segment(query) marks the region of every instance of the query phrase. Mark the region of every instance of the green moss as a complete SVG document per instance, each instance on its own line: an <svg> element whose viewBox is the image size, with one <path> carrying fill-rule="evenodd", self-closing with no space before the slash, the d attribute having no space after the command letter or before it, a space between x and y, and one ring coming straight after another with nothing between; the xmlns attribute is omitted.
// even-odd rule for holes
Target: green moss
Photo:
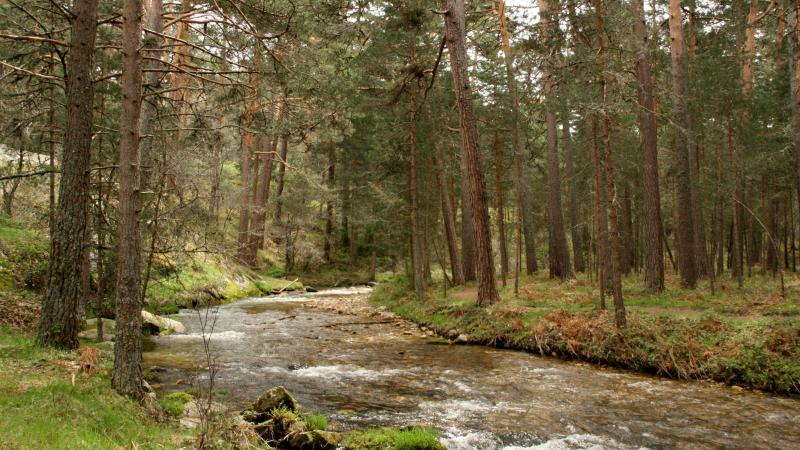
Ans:
<svg viewBox="0 0 800 450"><path fill-rule="evenodd" d="M151 448L178 447L186 436L182 430L153 421L138 403L117 394L111 389L109 378L111 359L109 354L104 353L97 371L89 375L78 372L73 386L68 368L70 362L77 362L80 358L77 353L43 348L34 345L31 336L0 327L0 411L0 442L9 448L50 448L54 449L85 448L110 449L128 447Z"/></svg>
<svg viewBox="0 0 800 450"><path fill-rule="evenodd" d="M185 405L195 399L192 395L186 392L173 392L159 399L159 403L163 411L167 414L174 417L179 417L183 412Z"/></svg>
<svg viewBox="0 0 800 450"><path fill-rule="evenodd" d="M438 434L435 430L425 427L410 427L412 428L400 429L385 428L379 429L372 429L361 431L356 431L348 434L344 441L344 447L349 450L445 450L445 448L438 440Z"/></svg>

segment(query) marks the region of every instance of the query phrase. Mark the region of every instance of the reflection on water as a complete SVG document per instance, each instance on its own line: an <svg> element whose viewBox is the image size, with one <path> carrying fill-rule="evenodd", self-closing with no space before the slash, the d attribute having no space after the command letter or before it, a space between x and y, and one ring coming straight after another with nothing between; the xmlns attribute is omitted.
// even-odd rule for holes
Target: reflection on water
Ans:
<svg viewBox="0 0 800 450"><path fill-rule="evenodd" d="M436 345L405 324L369 323L362 318L312 309L304 303L311 295L334 302L342 296L365 295L365 290L340 290L267 299L255 298L217 308L211 347L219 365L216 387L225 393L224 401L233 407L245 407L266 388L284 384L307 410L329 414L334 426L344 429L364 426L426 424L440 428L448 448L457 450L612 448L800 448L800 404L798 400L736 390L714 384L686 383L539 357L524 353L469 346ZM145 365L164 367L161 377L165 389L185 388L174 383L180 379L204 383L202 336L198 312L185 311L175 317L187 325L187 334L153 337L153 350L145 354Z"/></svg>

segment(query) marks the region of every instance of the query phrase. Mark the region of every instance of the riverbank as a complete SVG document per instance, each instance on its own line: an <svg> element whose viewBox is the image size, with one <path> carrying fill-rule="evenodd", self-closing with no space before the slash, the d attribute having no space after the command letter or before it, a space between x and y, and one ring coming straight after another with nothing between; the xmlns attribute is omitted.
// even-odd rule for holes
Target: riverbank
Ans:
<svg viewBox="0 0 800 450"><path fill-rule="evenodd" d="M126 448L133 443L141 448L181 447L192 435L169 422L159 421L151 411L136 402L118 395L111 389L110 374L112 363L110 351L104 347L83 346L77 351L63 351L35 346L32 335L22 330L0 326L0 411L0 448L18 449L49 448Z"/></svg>
<svg viewBox="0 0 800 450"><path fill-rule="evenodd" d="M400 279L379 285L370 297L373 305L382 306L403 317L455 341L500 347L624 368L677 379L712 380L738 386L789 395L800 395L800 316L797 311L797 279L791 278L788 299L781 299L771 279L761 279L740 292L726 281L719 282L714 295L703 288L692 291L671 288L659 295L647 294L637 279L626 280L626 294L628 314L628 329L622 334L614 327L613 315L597 308L596 289L583 279L561 284L536 275L522 280L519 298L509 287L501 289L502 302L489 308L480 308L475 305L475 287L467 286L443 294L442 286L432 286L425 301L419 302L409 290L405 281Z"/></svg>

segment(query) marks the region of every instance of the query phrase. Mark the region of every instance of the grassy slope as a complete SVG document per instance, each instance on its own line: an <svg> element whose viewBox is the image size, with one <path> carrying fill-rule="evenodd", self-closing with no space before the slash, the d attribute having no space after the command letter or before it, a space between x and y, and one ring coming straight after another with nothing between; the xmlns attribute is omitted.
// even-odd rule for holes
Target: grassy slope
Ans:
<svg viewBox="0 0 800 450"><path fill-rule="evenodd" d="M440 285L431 287L428 301L418 303L401 280L379 286L373 295L373 302L387 307L405 317L443 333L453 330L468 334L471 341L584 360L686 379L709 379L787 394L800 394L800 316L797 278L791 278L788 299L780 299L776 282L768 278L753 278L741 292L728 280L723 280L713 296L705 286L694 291L671 288L659 295L648 294L638 278L632 277L624 283L629 326L626 333L619 333L614 326L612 314L597 309L597 291L585 279L561 284L539 276L522 279L519 299L515 297L510 286L501 290L502 303L486 309L475 307L474 286L449 291L445 299ZM669 280L669 286L677 286L676 280Z"/></svg>
<svg viewBox="0 0 800 450"><path fill-rule="evenodd" d="M123 448L176 448L186 437L185 432L167 424L154 422L139 404L115 393L110 386L111 359L109 354L104 353L96 370L90 375L76 369L81 357L77 352L52 350L34 346L31 335L4 327L0 327L0 426L0 448L18 449ZM72 373L76 373L73 386Z"/></svg>

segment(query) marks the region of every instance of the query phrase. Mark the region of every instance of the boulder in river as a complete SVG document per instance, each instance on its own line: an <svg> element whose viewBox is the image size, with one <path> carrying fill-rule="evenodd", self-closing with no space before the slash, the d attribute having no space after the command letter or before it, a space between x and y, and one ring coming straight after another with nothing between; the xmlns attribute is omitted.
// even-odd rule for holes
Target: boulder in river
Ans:
<svg viewBox="0 0 800 450"><path fill-rule="evenodd" d="M143 328L148 326L155 329L156 332L163 334L182 333L186 331L185 327L182 323L172 319L155 315L149 312L143 310L141 313L143 324Z"/></svg>
<svg viewBox="0 0 800 450"><path fill-rule="evenodd" d="M265 391L242 415L248 422L255 423L260 423L266 420L272 410L281 406L283 406L293 411L298 411L301 407L284 386L277 386Z"/></svg>

